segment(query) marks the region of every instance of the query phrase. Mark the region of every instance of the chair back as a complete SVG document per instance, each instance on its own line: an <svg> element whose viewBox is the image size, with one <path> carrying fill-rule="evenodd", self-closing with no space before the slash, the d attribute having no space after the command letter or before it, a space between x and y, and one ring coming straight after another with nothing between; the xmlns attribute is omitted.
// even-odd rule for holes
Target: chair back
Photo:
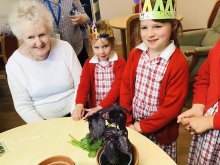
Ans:
<svg viewBox="0 0 220 165"><path fill-rule="evenodd" d="M126 25L127 29L126 33L127 43L127 52L129 55L129 51L130 52L132 48L136 47L141 41L139 31L140 31L139 28L140 27L139 22L140 24L139 18L139 14L133 14L135 15L131 15L127 20ZM127 60L127 57L126 58Z"/></svg>
<svg viewBox="0 0 220 165"><path fill-rule="evenodd" d="M6 58L9 59L9 58L13 53L17 48L18 50L19 44L19 43L17 39L14 35L6 35L5 38L5 46Z"/></svg>
<svg viewBox="0 0 220 165"><path fill-rule="evenodd" d="M0 59L1 57L5 65L7 62L6 54L5 47L5 37L4 36L0 36Z"/></svg>
<svg viewBox="0 0 220 165"><path fill-rule="evenodd" d="M4 63L3 67L3 71L4 70L4 66L7 62L6 54L5 49L5 40L4 36L1 36L0 34L0 55L1 61L2 59L1 64L3 60L3 65ZM5 80L6 78L6 73L2 71L2 67L1 66L1 70L0 74L1 72L0 76L0 80Z"/></svg>
<svg viewBox="0 0 220 165"><path fill-rule="evenodd" d="M208 29L207 33L204 38L201 44L201 46L211 46L215 45L215 44L220 38L220 9L219 11L220 4L220 0L219 1L218 0L214 6L209 18L207 26L208 28L206 29Z"/></svg>
<svg viewBox="0 0 220 165"><path fill-rule="evenodd" d="M219 10L220 4L220 0L218 0L215 4L209 17L207 25L207 28L211 28L217 14Z"/></svg>

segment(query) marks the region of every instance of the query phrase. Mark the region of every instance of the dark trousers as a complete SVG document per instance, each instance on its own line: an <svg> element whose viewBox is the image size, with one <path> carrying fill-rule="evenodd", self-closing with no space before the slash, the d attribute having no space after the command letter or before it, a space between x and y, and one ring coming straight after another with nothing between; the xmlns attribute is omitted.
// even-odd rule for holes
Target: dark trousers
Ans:
<svg viewBox="0 0 220 165"><path fill-rule="evenodd" d="M88 54L84 43L83 46L83 47L81 51L78 56L79 61L82 67L83 67L84 64L88 57Z"/></svg>

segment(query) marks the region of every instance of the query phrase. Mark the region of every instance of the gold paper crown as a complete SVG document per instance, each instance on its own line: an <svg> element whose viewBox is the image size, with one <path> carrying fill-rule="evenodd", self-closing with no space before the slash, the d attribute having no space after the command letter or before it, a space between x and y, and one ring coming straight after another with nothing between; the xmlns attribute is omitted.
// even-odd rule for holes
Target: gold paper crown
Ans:
<svg viewBox="0 0 220 165"><path fill-rule="evenodd" d="M91 41L94 40L100 39L103 38L114 37L112 28L110 26L108 22L103 20L101 20L97 22L92 24L92 25L87 24L87 28L88 36Z"/></svg>
<svg viewBox="0 0 220 165"><path fill-rule="evenodd" d="M176 7L175 0L145 0L142 11L140 14L140 20L153 19L176 19ZM152 7L152 2L154 5L154 7Z"/></svg>

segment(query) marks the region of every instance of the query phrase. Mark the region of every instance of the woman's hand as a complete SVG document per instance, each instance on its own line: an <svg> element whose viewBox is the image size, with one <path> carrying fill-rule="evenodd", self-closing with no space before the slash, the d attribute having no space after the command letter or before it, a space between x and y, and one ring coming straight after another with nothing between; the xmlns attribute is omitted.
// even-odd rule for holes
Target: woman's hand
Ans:
<svg viewBox="0 0 220 165"><path fill-rule="evenodd" d="M77 25L78 24L83 25L81 24L86 24L88 20L88 17L85 15L80 13L77 15L72 16L70 15L69 17L72 23L72 24Z"/></svg>
<svg viewBox="0 0 220 165"><path fill-rule="evenodd" d="M73 111L71 116L73 120L77 121L81 119L84 115L85 111L84 106L83 104L77 104L74 110Z"/></svg>
<svg viewBox="0 0 220 165"><path fill-rule="evenodd" d="M99 110L103 108L100 106L98 106L93 108L87 109L84 110L88 113L81 119L86 120L87 120L88 117Z"/></svg>

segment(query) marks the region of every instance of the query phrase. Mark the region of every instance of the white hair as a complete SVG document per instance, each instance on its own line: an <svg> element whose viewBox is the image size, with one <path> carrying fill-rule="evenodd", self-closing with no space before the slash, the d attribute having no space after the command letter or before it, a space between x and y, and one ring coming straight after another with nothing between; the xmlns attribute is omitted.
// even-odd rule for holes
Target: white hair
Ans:
<svg viewBox="0 0 220 165"><path fill-rule="evenodd" d="M9 24L11 29L14 34L19 40L22 39L23 33L21 24L22 24L29 21L30 22L34 24L41 24L50 32L52 31L53 27L53 19L51 14L47 8L41 3L33 0L20 0L16 2L16 3L12 8L11 12L9 16Z"/></svg>

